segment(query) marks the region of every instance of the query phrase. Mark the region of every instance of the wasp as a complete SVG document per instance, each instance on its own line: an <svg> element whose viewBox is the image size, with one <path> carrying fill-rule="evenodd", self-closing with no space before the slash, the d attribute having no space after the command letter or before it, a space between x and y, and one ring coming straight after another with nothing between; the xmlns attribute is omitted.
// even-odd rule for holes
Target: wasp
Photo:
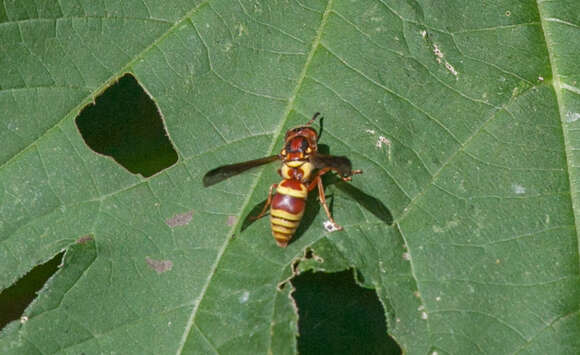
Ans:
<svg viewBox="0 0 580 355"><path fill-rule="evenodd" d="M279 175L284 179L279 183L270 185L268 199L259 215L250 218L255 220L264 216L271 205L270 218L272 234L279 247L286 247L295 233L304 214L308 193L317 187L320 201L332 226L332 230L343 230L334 220L326 202L323 183L321 177L328 172L335 172L343 181L351 181L353 175L361 174L363 170L353 170L350 160L346 157L322 154L318 152L318 142L319 136L316 130L311 127L313 123L320 114L316 112L310 121L303 125L288 130L285 135L285 145L279 154L235 164L221 166L210 171L203 177L203 184L207 187L248 170L277 160L281 160L281 166L278 170Z"/></svg>

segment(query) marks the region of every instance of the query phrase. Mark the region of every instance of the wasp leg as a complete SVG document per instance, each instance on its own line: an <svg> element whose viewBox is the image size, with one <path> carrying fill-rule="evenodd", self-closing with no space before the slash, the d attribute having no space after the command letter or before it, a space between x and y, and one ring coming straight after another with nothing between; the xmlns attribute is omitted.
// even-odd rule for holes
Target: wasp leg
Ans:
<svg viewBox="0 0 580 355"><path fill-rule="evenodd" d="M352 181L352 175L362 174L363 173L362 170L352 170L350 176L345 176L347 177L340 176L341 179L346 182Z"/></svg>
<svg viewBox="0 0 580 355"><path fill-rule="evenodd" d="M312 191L317 185L320 178L320 177L331 170L331 168L323 168L317 172L313 179L309 184L308 187L308 191Z"/></svg>
<svg viewBox="0 0 580 355"><path fill-rule="evenodd" d="M308 191L312 190L316 187L318 187L319 195L319 199L327 215L329 220L334 226L337 230L343 230L342 226L338 225L335 220L334 220L326 203L324 188L321 177L323 175L330 171L338 172L337 170L329 167L322 169L318 171L316 175L312 181L308 186ZM338 176L344 181L352 181L352 176ZM352 170L350 175L362 174L362 170Z"/></svg>
<svg viewBox="0 0 580 355"><path fill-rule="evenodd" d="M321 177L317 175L316 180L318 188L319 196L320 201L330 221L334 226L336 230L342 230L343 228L335 222L326 203L325 195L324 190L324 188Z"/></svg>
<svg viewBox="0 0 580 355"><path fill-rule="evenodd" d="M330 171L338 172L337 170L329 167L320 170L316 175L313 180L308 186L308 191L310 191L314 189L317 185L317 178L320 177ZM337 174L343 181L348 182L352 180L352 175L362 174L362 170L351 170L351 175L347 176L341 176Z"/></svg>
<svg viewBox="0 0 580 355"><path fill-rule="evenodd" d="M253 221L261 218L266 214L266 212L272 201L273 193L273 189L274 189L279 185L277 184L272 184L269 189L268 199L267 200L262 210L259 215L252 217L249 219Z"/></svg>

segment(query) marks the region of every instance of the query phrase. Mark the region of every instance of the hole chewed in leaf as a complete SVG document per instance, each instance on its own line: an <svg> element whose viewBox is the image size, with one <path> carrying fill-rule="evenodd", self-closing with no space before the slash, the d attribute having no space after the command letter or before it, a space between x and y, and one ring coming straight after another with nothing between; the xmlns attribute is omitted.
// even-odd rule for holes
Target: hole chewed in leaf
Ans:
<svg viewBox="0 0 580 355"><path fill-rule="evenodd" d="M308 259L308 250L306 250L304 256L298 257L296 258L292 261L290 266L291 270L291 275L290 275L285 279L281 281L277 284L277 291L281 291L285 288L287 283L295 277L300 274L299 266L301 262Z"/></svg>
<svg viewBox="0 0 580 355"><path fill-rule="evenodd" d="M65 252L61 252L45 263L35 267L23 277L11 286L0 293L0 330L8 323L14 320L21 319L21 323L27 321L28 317L22 315L25 310L32 301L37 298L37 293L45 284L50 277L58 270Z"/></svg>
<svg viewBox="0 0 580 355"><path fill-rule="evenodd" d="M148 257L146 257L146 261L149 266L150 267L158 273L156 274L161 274L163 273L171 270L173 266L173 262L170 260L155 260Z"/></svg>
<svg viewBox="0 0 580 355"><path fill-rule="evenodd" d="M342 272L329 274L323 273L304 272L290 281L295 288L293 295L299 311L299 324L298 353L305 354L401 354L401 350L394 340L388 336L384 311L375 291L359 287L354 280L352 269Z"/></svg>
<svg viewBox="0 0 580 355"><path fill-rule="evenodd" d="M324 259L315 253L313 249L312 248L308 248L305 250L304 257L302 257L306 260L313 260L317 262L318 263L323 263L324 261Z"/></svg>
<svg viewBox="0 0 580 355"><path fill-rule="evenodd" d="M171 166L177 161L178 157L168 137L159 111L156 105L132 75L126 73L119 81L108 88L96 99L94 104L83 109L76 120L77 127L88 146L95 152L109 156L132 173L139 174L148 177Z"/></svg>

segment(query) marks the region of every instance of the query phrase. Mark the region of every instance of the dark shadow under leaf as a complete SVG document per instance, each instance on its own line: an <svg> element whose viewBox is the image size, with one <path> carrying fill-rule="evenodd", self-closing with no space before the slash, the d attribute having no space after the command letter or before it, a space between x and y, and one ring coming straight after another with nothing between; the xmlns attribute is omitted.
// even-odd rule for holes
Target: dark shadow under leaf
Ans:
<svg viewBox="0 0 580 355"><path fill-rule="evenodd" d="M296 289L293 294L299 313L299 327L298 348L300 354L401 354L401 350L395 341L388 336L384 311L375 291L362 288L355 283L352 270L347 270L342 272L329 274L321 273L306 272L294 278L291 282Z"/></svg>

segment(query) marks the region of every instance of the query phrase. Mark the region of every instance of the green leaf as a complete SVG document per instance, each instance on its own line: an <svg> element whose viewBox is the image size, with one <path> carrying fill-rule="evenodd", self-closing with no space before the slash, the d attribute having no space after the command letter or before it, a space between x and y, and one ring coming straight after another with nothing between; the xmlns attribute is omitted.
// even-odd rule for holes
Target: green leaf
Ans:
<svg viewBox="0 0 580 355"><path fill-rule="evenodd" d="M8 287L34 267L66 249L63 265L25 312L28 321L13 322L0 333L1 353L295 353L298 318L288 283L294 272L356 269L360 285L375 289L384 307L388 331L406 353L580 353L578 225L579 216L580 86L580 5L577 0L545 1L311 1L307 2L225 1L151 1L143 2L2 2L0 15L0 290ZM347 155L364 174L353 177L352 185L393 217L381 218L335 184L327 187L335 218L345 229L331 234L323 230L324 212L312 197L302 229L285 250L275 246L266 217L233 236L251 210L267 197L268 187L280 179L271 165L204 189L201 176L216 166L277 154L287 129L306 122L317 111L326 116L321 141L333 155ZM77 115L127 72L132 74L156 103L179 160L172 166L148 178L133 174L112 159L91 151L75 125ZM307 247L317 258L304 258Z"/></svg>

